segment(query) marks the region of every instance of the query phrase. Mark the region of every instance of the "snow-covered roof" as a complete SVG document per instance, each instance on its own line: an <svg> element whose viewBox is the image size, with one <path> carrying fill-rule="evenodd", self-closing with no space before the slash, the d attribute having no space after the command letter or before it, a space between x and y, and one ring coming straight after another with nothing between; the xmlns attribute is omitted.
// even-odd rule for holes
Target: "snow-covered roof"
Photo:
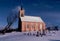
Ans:
<svg viewBox="0 0 60 41"><path fill-rule="evenodd" d="M41 17L29 16L23 16L25 17L21 17L21 21L25 21L32 22L43 22L43 19L42 21Z"/></svg>

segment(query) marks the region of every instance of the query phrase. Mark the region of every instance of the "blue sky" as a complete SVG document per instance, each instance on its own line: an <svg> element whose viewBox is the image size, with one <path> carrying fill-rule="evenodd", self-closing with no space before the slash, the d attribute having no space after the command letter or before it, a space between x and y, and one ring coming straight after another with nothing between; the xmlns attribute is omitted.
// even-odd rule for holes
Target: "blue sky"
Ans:
<svg viewBox="0 0 60 41"><path fill-rule="evenodd" d="M25 9L25 15L36 16L38 16L42 18L47 25L60 25L60 0L22 0L24 9ZM17 11L17 8L20 7L20 0L0 0L0 27L4 27L8 24L7 23L6 19L8 15L10 15L11 12ZM12 27L17 27L18 23L17 25L17 21L15 22L14 23Z"/></svg>

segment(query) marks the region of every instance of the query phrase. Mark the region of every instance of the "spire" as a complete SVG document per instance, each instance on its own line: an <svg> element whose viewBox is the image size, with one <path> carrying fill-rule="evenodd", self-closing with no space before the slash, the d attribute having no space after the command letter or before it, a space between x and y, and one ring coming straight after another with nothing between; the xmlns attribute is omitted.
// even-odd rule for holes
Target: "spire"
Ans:
<svg viewBox="0 0 60 41"><path fill-rule="evenodd" d="M22 0L20 0L20 7L21 5L20 10L20 17L23 17L25 12L23 7Z"/></svg>
<svg viewBox="0 0 60 41"><path fill-rule="evenodd" d="M23 7L22 0L20 2L21 6L21 10L23 10Z"/></svg>

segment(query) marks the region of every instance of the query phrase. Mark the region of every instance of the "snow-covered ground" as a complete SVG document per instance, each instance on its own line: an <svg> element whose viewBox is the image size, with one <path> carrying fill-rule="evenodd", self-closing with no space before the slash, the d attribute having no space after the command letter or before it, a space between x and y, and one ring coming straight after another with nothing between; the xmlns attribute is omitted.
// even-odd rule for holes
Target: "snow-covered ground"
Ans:
<svg viewBox="0 0 60 41"><path fill-rule="evenodd" d="M32 35L29 36L27 35L22 34L24 33L18 32L7 33L4 35L0 35L0 41L60 41L60 31L55 31L55 34L52 30L51 33L46 33L46 36L42 36L41 38L41 36L37 37Z"/></svg>

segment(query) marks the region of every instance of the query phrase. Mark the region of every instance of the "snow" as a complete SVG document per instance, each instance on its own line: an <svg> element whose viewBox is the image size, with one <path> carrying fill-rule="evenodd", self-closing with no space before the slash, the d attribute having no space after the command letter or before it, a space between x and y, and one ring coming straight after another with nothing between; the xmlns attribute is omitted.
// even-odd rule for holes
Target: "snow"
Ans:
<svg viewBox="0 0 60 41"><path fill-rule="evenodd" d="M43 19L42 21L41 17L29 16L23 16L25 17L21 17L21 21L25 21L32 22L43 22Z"/></svg>
<svg viewBox="0 0 60 41"><path fill-rule="evenodd" d="M41 36L37 37L32 35L25 35L21 32L17 32L7 33L4 35L0 35L0 41L60 41L60 31L51 31L51 33L48 33L47 31L46 36L42 36L41 38Z"/></svg>

